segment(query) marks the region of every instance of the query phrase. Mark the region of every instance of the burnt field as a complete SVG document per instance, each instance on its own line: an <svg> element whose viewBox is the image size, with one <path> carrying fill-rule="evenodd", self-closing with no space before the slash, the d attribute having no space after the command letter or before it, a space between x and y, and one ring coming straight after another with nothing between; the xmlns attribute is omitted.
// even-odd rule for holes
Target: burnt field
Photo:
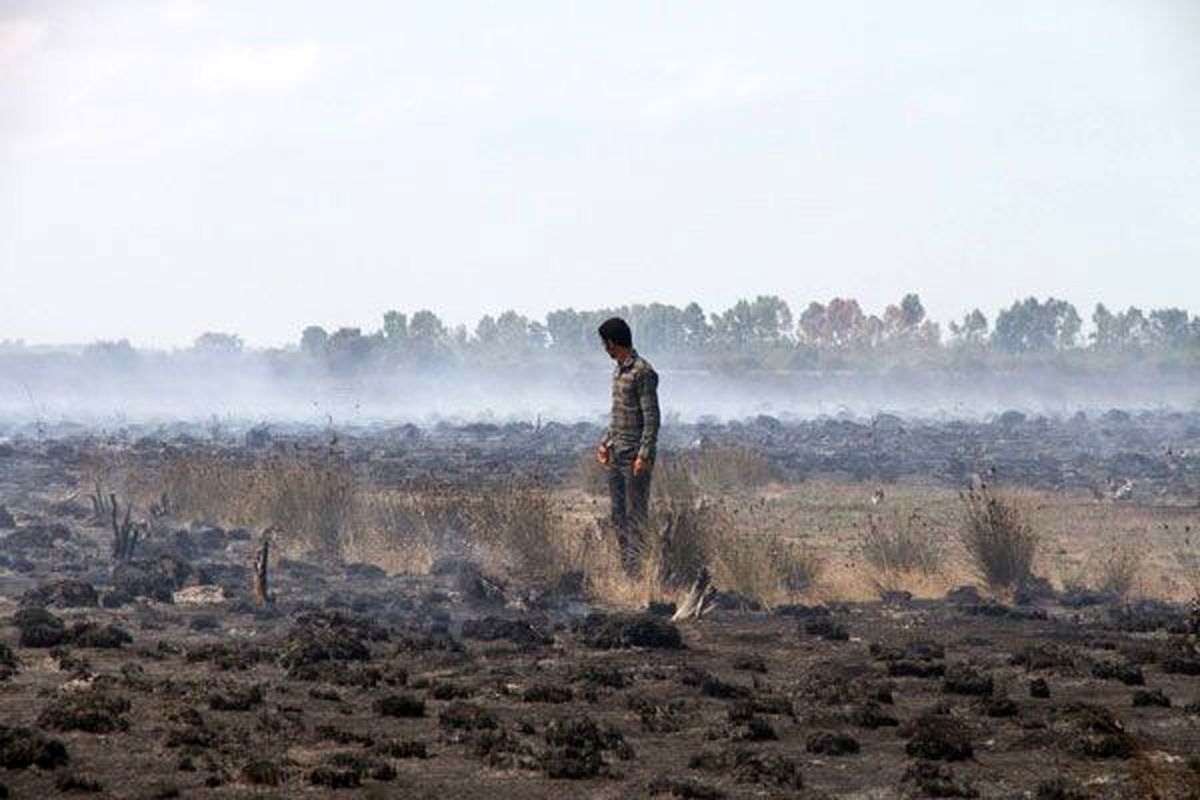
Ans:
<svg viewBox="0 0 1200 800"><path fill-rule="evenodd" d="M1115 410L1046 417L1011 410L984 421L903 419L886 413L866 418L849 416L790 422L766 415L735 422L668 423L661 432L665 449L679 451L722 445L754 448L791 480L819 477L865 482L919 481L960 488L974 472L1025 486L1048 489L1083 489L1099 493L1131 480L1138 500L1200 496L1200 412L1134 411ZM593 423L532 422L413 425L304 426L291 424L229 425L215 419L211 423L121 424L99 429L63 423L0 426L0 458L43 455L47 471L81 462L108 448L171 459L201 452L256 454L331 447L370 471L371 478L395 484L415 480L473 484L508 480L516 474L539 474L561 482L581 453L596 445L604 429Z"/></svg>
<svg viewBox="0 0 1200 800"><path fill-rule="evenodd" d="M1005 415L988 422L921 422L894 418L676 425L666 427L641 575L627 578L603 521L606 499L585 455L602 432L596 425L487 425L334 429L132 426L106 433L67 430L13 431L0 444L0 778L8 796L287 797L336 793L383 797L992 797L1069 798L1200 797L1200 622L1189 603L1200 588L1200 414L1114 412L1060 419ZM673 615L688 600L699 600L704 613Z"/></svg>

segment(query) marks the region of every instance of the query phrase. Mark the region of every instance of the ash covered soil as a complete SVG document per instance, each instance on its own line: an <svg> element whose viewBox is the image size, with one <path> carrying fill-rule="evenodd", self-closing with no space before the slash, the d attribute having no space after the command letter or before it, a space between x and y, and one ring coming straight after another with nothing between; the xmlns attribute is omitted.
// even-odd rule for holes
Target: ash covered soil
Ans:
<svg viewBox="0 0 1200 800"><path fill-rule="evenodd" d="M1200 662L1194 617L1187 606L1041 594L1009 606L966 586L938 600L784 606L765 613L718 608L697 622L671 623L668 609L616 610L590 605L573 579L539 592L488 574L467 559L443 557L426 576L388 576L376 567L320 559L277 558L270 573L274 604L254 602L251 571L260 533L161 517L130 563L113 566L111 533L78 498L62 500L81 484L83 465L97 449L142 448L164 459L202 446L186 435L159 431L125 438L68 437L49 442L15 438L0 450L0 573L0 793L29 798L73 793L116 797L364 795L384 797L894 797L1069 798L1200 797ZM1152 424L1126 415L1090 425L1083 435L1106 443L1088 463L1088 445L1042 431L1039 448L1018 452L1013 439L1037 439L1037 421L1009 419L991 439L960 433L960 445L899 447L912 429L854 428L853 436L874 436L878 454L861 468L878 472L890 463L950 475L961 463L1027 465L1034 482L1084 473L1125 480L1137 468L1138 493L1176 492L1196 467L1187 450L1200 434L1194 417L1170 415ZM426 434L404 432L405 444L379 453L351 443L384 471L426 470L432 458L448 473L466 475L506 465L503 428ZM809 434L759 421L768 449ZM291 446L295 440L258 434L235 448ZM594 432L562 430L567 445ZM725 427L692 435L738 436Z"/></svg>

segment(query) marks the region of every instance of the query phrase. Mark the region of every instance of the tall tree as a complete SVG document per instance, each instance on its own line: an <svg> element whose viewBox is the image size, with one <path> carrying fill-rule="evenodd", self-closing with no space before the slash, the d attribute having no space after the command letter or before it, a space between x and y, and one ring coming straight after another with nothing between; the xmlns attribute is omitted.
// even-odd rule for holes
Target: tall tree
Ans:
<svg viewBox="0 0 1200 800"><path fill-rule="evenodd" d="M323 327L315 325L307 326L302 332L300 343L301 351L312 357L318 357L323 355L329 339L329 335Z"/></svg>
<svg viewBox="0 0 1200 800"><path fill-rule="evenodd" d="M207 355L230 355L239 353L243 350L244 344L241 338L235 334L231 334L215 332L207 332L196 338L192 348L195 352Z"/></svg>
<svg viewBox="0 0 1200 800"><path fill-rule="evenodd" d="M390 349L398 349L403 347L408 337L408 319L406 314L392 310L385 312L383 319L383 327L382 331L385 342Z"/></svg>
<svg viewBox="0 0 1200 800"><path fill-rule="evenodd" d="M1065 301L1049 298L1044 302L1039 302L1034 296L1021 301L1017 301L1008 309L1001 311L997 316L991 339L992 344L998 349L1015 354L1066 349L1075 345L1082 322L1074 306Z"/></svg>
<svg viewBox="0 0 1200 800"><path fill-rule="evenodd" d="M977 308L964 315L961 323L951 322L949 326L952 338L959 343L975 345L982 344L987 338L989 323L984 313Z"/></svg>

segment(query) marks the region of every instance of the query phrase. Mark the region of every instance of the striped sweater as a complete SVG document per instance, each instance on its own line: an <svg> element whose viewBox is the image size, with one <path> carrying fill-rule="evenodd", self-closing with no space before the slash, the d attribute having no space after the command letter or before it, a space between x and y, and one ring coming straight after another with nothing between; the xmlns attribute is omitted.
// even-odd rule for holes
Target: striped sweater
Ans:
<svg viewBox="0 0 1200 800"><path fill-rule="evenodd" d="M632 350L629 357L617 365L614 371L612 383L612 409L611 424L604 441L612 450L618 462L626 461L635 456L651 461L655 459L660 422L660 413L657 395L658 375L648 362Z"/></svg>

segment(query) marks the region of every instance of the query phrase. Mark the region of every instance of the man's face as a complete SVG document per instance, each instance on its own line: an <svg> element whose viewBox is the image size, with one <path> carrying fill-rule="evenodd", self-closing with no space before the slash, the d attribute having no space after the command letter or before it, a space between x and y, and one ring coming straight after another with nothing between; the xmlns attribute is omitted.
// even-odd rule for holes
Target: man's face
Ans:
<svg viewBox="0 0 1200 800"><path fill-rule="evenodd" d="M606 339L602 339L603 346L607 354L614 360L619 360L619 351L617 345Z"/></svg>

